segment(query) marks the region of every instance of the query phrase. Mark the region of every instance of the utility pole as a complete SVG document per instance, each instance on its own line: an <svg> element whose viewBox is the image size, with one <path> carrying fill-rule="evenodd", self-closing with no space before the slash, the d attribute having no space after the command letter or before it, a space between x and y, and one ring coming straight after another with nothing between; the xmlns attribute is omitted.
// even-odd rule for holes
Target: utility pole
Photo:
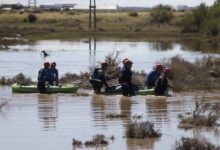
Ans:
<svg viewBox="0 0 220 150"><path fill-rule="evenodd" d="M96 30L96 0L94 0L90 0L89 11L89 29L92 29L92 12L93 14L93 30ZM93 5L92 2L92 1L93 1Z"/></svg>
<svg viewBox="0 0 220 150"><path fill-rule="evenodd" d="M28 0L28 4L29 8L36 8L37 0Z"/></svg>

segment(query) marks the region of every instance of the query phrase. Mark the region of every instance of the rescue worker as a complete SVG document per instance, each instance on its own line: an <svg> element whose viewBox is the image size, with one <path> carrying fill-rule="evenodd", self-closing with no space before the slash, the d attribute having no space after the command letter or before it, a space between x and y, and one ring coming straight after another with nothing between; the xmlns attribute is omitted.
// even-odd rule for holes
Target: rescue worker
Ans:
<svg viewBox="0 0 220 150"><path fill-rule="evenodd" d="M145 81L145 86L149 89L154 88L156 80L158 79L163 72L163 65L159 64L158 63L155 67L155 69L148 74Z"/></svg>
<svg viewBox="0 0 220 150"><path fill-rule="evenodd" d="M44 64L44 68L40 69L38 73L38 82L37 86L40 93L46 93L46 82L49 82L50 80L50 71L49 67L50 69L50 64L49 62L45 62Z"/></svg>
<svg viewBox="0 0 220 150"><path fill-rule="evenodd" d="M124 68L125 64L126 61L130 59L126 58L122 61L122 65L120 66L120 70L122 70Z"/></svg>
<svg viewBox="0 0 220 150"><path fill-rule="evenodd" d="M124 67L122 69L119 74L119 82L122 86L122 94L125 96L131 96L135 95L134 87L133 86L131 82L132 72L131 70L133 62L129 60L126 60L124 63Z"/></svg>
<svg viewBox="0 0 220 150"><path fill-rule="evenodd" d="M168 95L168 89L170 86L168 83L168 78L170 74L171 70L169 68L165 68L165 70L163 74L158 78L155 85L154 92L156 96L164 96Z"/></svg>
<svg viewBox="0 0 220 150"><path fill-rule="evenodd" d="M90 77L90 82L92 85L95 93L101 93L101 89L103 86L104 85L105 85L107 90L109 87L109 86L106 81L105 72L108 66L109 65L105 62L104 62L102 63L101 64L101 68L95 68L91 76Z"/></svg>
<svg viewBox="0 0 220 150"><path fill-rule="evenodd" d="M58 71L56 67L56 62L52 62L50 66L50 80L49 84L53 86L54 85L58 86L58 79L59 81Z"/></svg>

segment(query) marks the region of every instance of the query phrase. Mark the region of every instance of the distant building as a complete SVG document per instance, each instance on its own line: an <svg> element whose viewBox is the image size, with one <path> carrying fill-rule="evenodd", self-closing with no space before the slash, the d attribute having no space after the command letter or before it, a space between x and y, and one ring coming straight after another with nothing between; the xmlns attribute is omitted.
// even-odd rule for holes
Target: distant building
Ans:
<svg viewBox="0 0 220 150"><path fill-rule="evenodd" d="M97 10L117 10L118 8L118 6L116 5L102 4L97 4L96 7ZM79 4L75 5L74 9L79 10L88 10L89 9L89 5L83 4Z"/></svg>
<svg viewBox="0 0 220 150"><path fill-rule="evenodd" d="M180 5L178 6L177 7L178 12L179 11L183 11L192 10L192 8L187 6L188 5Z"/></svg>
<svg viewBox="0 0 220 150"><path fill-rule="evenodd" d="M55 4L53 5L41 5L38 7L42 10L58 10L69 9L73 9L75 6L75 4Z"/></svg>
<svg viewBox="0 0 220 150"><path fill-rule="evenodd" d="M13 4L9 4L5 3L7 4L2 3L0 6L0 9L5 10L20 10L24 8L24 6L23 5L19 3Z"/></svg>
<svg viewBox="0 0 220 150"><path fill-rule="evenodd" d="M130 10L137 11L144 10L148 10L152 8L147 7L128 7L118 6L118 10Z"/></svg>

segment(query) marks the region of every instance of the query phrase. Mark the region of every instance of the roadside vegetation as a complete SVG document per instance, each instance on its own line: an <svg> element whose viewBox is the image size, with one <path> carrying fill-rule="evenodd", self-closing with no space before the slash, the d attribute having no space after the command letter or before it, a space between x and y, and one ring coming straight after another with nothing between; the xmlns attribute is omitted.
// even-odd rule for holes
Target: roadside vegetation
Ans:
<svg viewBox="0 0 220 150"><path fill-rule="evenodd" d="M39 10L29 11L0 11L0 37L9 36L16 34L20 34L24 37L30 40L38 39L51 36L55 37L60 36L66 37L68 32L73 34L68 34L69 37L82 36L88 36L92 34L109 36L108 35L119 37L134 37L159 36L193 38L204 39L218 39L220 27L219 13L220 7L220 0L216 0L212 6L207 6L206 4L202 3L191 11L177 11L166 5L161 4L150 10L138 11L108 11L110 12L100 11L97 12L97 27L96 31L90 30L88 26L88 21L89 15L87 11L72 10L56 11L43 11Z"/></svg>
<svg viewBox="0 0 220 150"><path fill-rule="evenodd" d="M219 20L220 12L220 0L216 0L212 6L208 7L205 3L201 3L198 7L191 12L193 13L187 13L189 14L185 15L182 21L183 27L182 32L186 33L187 32L189 33L194 32L201 33L210 36L216 36L220 34L220 18Z"/></svg>

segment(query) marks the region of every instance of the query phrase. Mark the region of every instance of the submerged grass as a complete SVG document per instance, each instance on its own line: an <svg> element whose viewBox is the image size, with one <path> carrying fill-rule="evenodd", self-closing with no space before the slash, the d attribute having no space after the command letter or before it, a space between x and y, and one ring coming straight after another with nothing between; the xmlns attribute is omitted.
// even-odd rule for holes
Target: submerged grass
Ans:
<svg viewBox="0 0 220 150"><path fill-rule="evenodd" d="M107 118L112 118L110 119L117 118L115 119L120 118L127 118L128 116L129 115L118 113L111 113L106 115Z"/></svg>
<svg viewBox="0 0 220 150"><path fill-rule="evenodd" d="M108 143L107 139L104 135L100 134L96 134L98 135L93 136L93 139L89 141L87 141L85 142L85 146L89 147L90 146L103 146L108 145Z"/></svg>
<svg viewBox="0 0 220 150"><path fill-rule="evenodd" d="M157 138L161 136L161 133L160 133L154 129L154 124L151 122L147 121L145 122L134 122L129 125L127 130L126 132L126 136L129 138L136 138L140 139L145 138Z"/></svg>
<svg viewBox="0 0 220 150"><path fill-rule="evenodd" d="M82 146L83 143L79 140L75 139L72 140L72 145L77 146Z"/></svg>
<svg viewBox="0 0 220 150"><path fill-rule="evenodd" d="M174 148L176 150L220 150L220 147L218 146L216 146L209 142L204 139L203 140L196 138L189 138L183 137L178 141L176 141Z"/></svg>
<svg viewBox="0 0 220 150"><path fill-rule="evenodd" d="M196 62L193 63L185 60L179 56L175 56L169 60L166 60L162 62L166 66L170 68L171 68L172 74L170 78L172 84L173 90L179 92L177 91L198 90L210 90L218 88L220 88L220 58L210 57L205 57L201 59L197 59Z"/></svg>
<svg viewBox="0 0 220 150"><path fill-rule="evenodd" d="M213 113L215 113L213 108L217 108L212 106L211 105L206 103L207 104L199 104L197 101L195 105L195 109L192 113L188 112L186 114L182 115L183 114L178 115L178 117L180 121L179 128L190 129L196 127L205 127L203 126L210 127L216 126L218 125L217 120L218 122L219 116L215 114ZM210 112L206 112L210 109L208 108L211 108L211 110Z"/></svg>
<svg viewBox="0 0 220 150"><path fill-rule="evenodd" d="M12 78L1 77L0 80L0 85L10 85L14 83L17 83L23 85L29 85L34 83L31 79L31 78L26 77L24 74L20 73L19 74Z"/></svg>

